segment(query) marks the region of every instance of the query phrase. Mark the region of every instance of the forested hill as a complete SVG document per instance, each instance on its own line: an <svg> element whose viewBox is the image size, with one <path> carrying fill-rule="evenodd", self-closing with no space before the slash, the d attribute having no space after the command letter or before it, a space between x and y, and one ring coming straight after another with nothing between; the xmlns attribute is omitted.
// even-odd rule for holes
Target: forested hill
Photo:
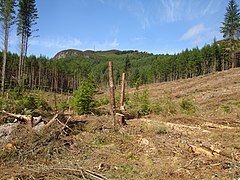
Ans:
<svg viewBox="0 0 240 180"><path fill-rule="evenodd" d="M128 77L127 81L129 86L135 86L136 84L145 84L176 80L176 79L189 78L217 71L221 71L229 69L231 66L230 53L227 48L228 44L223 40L221 41L215 42L211 45L205 45L202 49L196 48L190 49L192 50L187 49L177 54L171 55L167 54L163 55L156 55L144 52L140 52L131 50L125 51L114 50L104 51L91 51L67 50L62 51L56 54L54 58L57 64L59 64L59 70L62 65L62 70L68 73L75 83L71 87L75 90L80 83L81 79L86 77L91 73L96 84L103 87L107 85L108 73L108 61L112 61L114 66L114 76L116 85L120 84L121 73L126 72Z"/></svg>
<svg viewBox="0 0 240 180"><path fill-rule="evenodd" d="M212 45L206 45L201 49L197 48L187 49L178 54L170 55L158 55L150 54L145 52L112 50L108 51L88 51L68 50L60 52L53 58L49 59L43 56L38 57L34 56L31 56L26 59L24 75L24 82L25 88L34 89L41 89L51 91L72 91L78 88L82 80L91 76L98 87L107 87L108 81L108 60L113 62L115 84L119 85L122 72L127 74L127 85L133 87L136 85L147 84L189 78L217 71L222 71L231 68L231 62L230 53L223 43L214 42ZM8 61L6 69L7 73L6 80L6 88L12 89L17 86L17 76L19 55L8 53ZM239 61L240 57L237 55L238 65L240 65Z"/></svg>
<svg viewBox="0 0 240 180"><path fill-rule="evenodd" d="M114 50L100 51L96 51L88 50L84 51L73 49L67 49L69 50L64 50L57 53L54 57L54 59L58 59L65 58L69 56L84 57L90 58L91 57L95 57L101 55L99 56L106 54L122 55L127 54L148 54L145 52L140 52L136 50L131 50L123 51L112 49Z"/></svg>

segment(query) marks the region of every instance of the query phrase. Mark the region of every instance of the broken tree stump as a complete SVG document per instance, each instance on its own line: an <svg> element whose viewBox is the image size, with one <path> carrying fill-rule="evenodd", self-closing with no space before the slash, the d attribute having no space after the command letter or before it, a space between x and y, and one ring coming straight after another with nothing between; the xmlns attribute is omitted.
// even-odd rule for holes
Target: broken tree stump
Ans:
<svg viewBox="0 0 240 180"><path fill-rule="evenodd" d="M119 111L120 109L120 113L121 115L122 113L121 120L122 125L126 125L125 116L123 113L125 110L124 104L125 92L125 73L122 73L121 89L121 95L120 102L120 106Z"/></svg>
<svg viewBox="0 0 240 180"><path fill-rule="evenodd" d="M111 101L110 106L111 106L110 109L112 117L113 117L114 125L116 127L118 123L117 124L116 115L116 111L115 96L114 87L113 72L113 66L111 60L108 65L109 65L109 79L110 95L110 101L111 99L110 103Z"/></svg>

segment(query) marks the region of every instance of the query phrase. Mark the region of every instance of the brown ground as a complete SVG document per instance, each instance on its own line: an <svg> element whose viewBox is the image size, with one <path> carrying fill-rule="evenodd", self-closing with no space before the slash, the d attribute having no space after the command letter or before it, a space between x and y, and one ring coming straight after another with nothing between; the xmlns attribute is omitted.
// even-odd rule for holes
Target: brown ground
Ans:
<svg viewBox="0 0 240 180"><path fill-rule="evenodd" d="M141 88L148 89L153 103L169 98L173 104L178 104L184 99L190 99L194 104L197 110L194 114L181 113L178 106L175 113L165 112L127 121L128 125L117 130L113 129L111 117L107 116L98 117L94 116L71 116L71 122L67 128L56 122L49 128L41 132L33 132L21 126L14 132L12 137L9 141L10 145L4 144L0 154L0 179L106 179L204 179L240 179L240 68L190 79L151 85ZM67 120L68 116L66 115L59 118L64 124Z"/></svg>

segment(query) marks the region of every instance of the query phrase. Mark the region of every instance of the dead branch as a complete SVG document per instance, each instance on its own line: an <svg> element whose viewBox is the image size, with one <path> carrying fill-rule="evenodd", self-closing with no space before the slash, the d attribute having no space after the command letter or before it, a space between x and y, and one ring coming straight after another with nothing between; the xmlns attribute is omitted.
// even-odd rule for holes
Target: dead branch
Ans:
<svg viewBox="0 0 240 180"><path fill-rule="evenodd" d="M61 122L57 117L56 120L56 121L64 127L62 129L66 128L65 127L71 131L73 130L65 123L65 124Z"/></svg>
<svg viewBox="0 0 240 180"><path fill-rule="evenodd" d="M96 179L101 180L107 180L107 178L102 175L92 171L83 169L83 168L78 169L64 168L51 168L49 169L60 171L64 171L77 172L81 173L86 174Z"/></svg>
<svg viewBox="0 0 240 180"><path fill-rule="evenodd" d="M213 147L214 146L209 147L204 145L200 145L210 151L212 151L212 155L213 154L217 155L215 154L223 156L231 160L233 160L237 161L239 159L232 157L232 156L225 153L220 150Z"/></svg>
<svg viewBox="0 0 240 180"><path fill-rule="evenodd" d="M47 128L52 125L55 121L59 114L56 114L45 126L45 128Z"/></svg>

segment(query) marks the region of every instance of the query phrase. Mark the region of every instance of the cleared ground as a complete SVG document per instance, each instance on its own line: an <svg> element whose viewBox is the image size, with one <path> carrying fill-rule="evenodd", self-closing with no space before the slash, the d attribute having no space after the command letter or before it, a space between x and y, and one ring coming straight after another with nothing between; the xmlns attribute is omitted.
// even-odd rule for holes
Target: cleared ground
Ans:
<svg viewBox="0 0 240 180"><path fill-rule="evenodd" d="M65 114L58 118L62 123L56 122L46 129L40 132L32 131L21 125L14 131L8 141L3 143L1 151L0 179L116 179L240 179L240 68L195 78L145 86L140 89L148 89L151 102L155 103L159 101L173 105L166 111L127 121L127 125L116 131L112 125L112 120L110 116L80 116ZM182 112L175 105L180 103L184 100L190 102L195 109L194 113ZM127 89L130 94L135 90Z"/></svg>

